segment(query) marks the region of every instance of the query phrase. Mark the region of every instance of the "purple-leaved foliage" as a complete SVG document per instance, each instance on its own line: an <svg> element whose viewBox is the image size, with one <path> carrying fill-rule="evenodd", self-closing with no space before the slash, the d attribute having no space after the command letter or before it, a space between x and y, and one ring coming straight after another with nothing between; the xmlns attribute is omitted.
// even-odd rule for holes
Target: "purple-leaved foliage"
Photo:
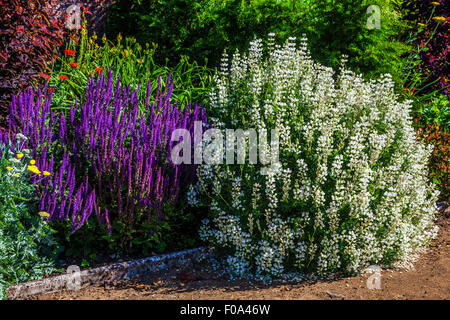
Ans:
<svg viewBox="0 0 450 320"><path fill-rule="evenodd" d="M111 220L116 218L129 225L141 220L161 219L164 215L163 204L176 204L180 193L195 177L195 165L174 165L170 159L170 154L173 144L179 142L171 142L171 135L174 129L186 129L193 134L195 121L207 122L205 111L196 104L192 106L188 104L182 109L170 101L173 84L169 77L165 91L161 91L161 79L159 79L156 96L151 102L149 81L146 100L142 102L148 111L142 114L139 110L139 101L137 95L140 86L135 90L120 84L120 79L114 84L111 70L107 78L100 76L95 80L91 77L86 87L84 103L75 102L65 116L63 112L56 113L51 108L52 93L47 94L46 88L35 93L31 88L14 98L10 106L9 127L9 138L18 132L28 137L28 146L32 151L40 172L49 171L51 176L37 175L33 178L40 201L39 210L49 212L51 220L72 219L73 232L81 227L93 213L111 231Z"/></svg>

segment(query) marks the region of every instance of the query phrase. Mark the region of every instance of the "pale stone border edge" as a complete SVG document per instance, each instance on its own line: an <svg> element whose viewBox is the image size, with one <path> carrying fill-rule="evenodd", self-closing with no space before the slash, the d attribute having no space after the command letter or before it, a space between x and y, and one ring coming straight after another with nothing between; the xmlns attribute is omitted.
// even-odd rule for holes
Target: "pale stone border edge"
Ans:
<svg viewBox="0 0 450 320"><path fill-rule="evenodd" d="M198 259L206 258L211 256L211 249L204 247L181 251L129 261L109 265L81 271L77 276L82 287L97 284L102 284L113 281L133 278L150 272L154 272L164 269L183 265ZM22 299L32 295L37 295L55 292L68 289L73 286L74 273L66 274L47 278L40 280L22 283L8 287L6 299Z"/></svg>

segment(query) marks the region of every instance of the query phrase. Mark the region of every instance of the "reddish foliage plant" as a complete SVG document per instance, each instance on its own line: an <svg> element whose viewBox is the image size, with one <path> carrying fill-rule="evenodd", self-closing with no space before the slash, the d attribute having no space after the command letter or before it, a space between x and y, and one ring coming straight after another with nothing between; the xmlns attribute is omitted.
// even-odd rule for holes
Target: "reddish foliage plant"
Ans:
<svg viewBox="0 0 450 320"><path fill-rule="evenodd" d="M0 0L0 5L2 9L0 19L0 125L8 109L8 105L12 95L21 91L32 84L35 79L47 71L47 66L55 57L59 48L62 44L64 36L63 21L55 17L50 11L54 0Z"/></svg>

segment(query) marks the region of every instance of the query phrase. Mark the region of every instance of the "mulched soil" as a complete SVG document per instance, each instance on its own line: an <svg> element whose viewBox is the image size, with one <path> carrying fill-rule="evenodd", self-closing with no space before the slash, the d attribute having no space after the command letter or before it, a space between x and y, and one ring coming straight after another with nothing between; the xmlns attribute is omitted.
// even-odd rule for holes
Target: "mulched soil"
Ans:
<svg viewBox="0 0 450 320"><path fill-rule="evenodd" d="M323 280L306 281L296 284L274 283L270 285L258 284L251 284L247 281L228 281L213 274L200 271L200 266L170 270L165 272L155 273L138 279L118 281L110 284L89 286L77 291L67 291L31 297L29 299L45 300L50 299L97 300L102 299L152 299L156 300L165 299L191 299L195 300L208 299L229 300L252 299L398 299L450 299L450 214L440 216L438 223L440 227L439 235L430 247L416 262L413 269L408 271L400 269L383 270L381 274L381 289L368 289L366 282L370 274L352 277Z"/></svg>

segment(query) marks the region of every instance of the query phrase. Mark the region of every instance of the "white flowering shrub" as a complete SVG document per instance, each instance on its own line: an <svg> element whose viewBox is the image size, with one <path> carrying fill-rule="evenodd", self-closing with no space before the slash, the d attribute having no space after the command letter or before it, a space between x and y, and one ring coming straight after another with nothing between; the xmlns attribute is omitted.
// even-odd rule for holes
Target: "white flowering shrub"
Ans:
<svg viewBox="0 0 450 320"><path fill-rule="evenodd" d="M189 202L198 204L199 198L212 209L211 219L205 220L199 234L203 240L226 255L229 266L238 274L248 274L279 276L292 271L322 274L337 271L355 273L372 264L386 265L401 261L411 261L417 250L425 245L436 235L437 227L433 225L438 193L428 181L426 164L431 150L417 141L412 126L409 101L399 102L393 90L394 85L389 75L368 82L345 68L344 62L339 73L312 61L307 50L305 38L298 47L292 37L282 46L275 44L273 35L269 35L266 47L260 39L251 42L249 52L245 54L236 53L229 59L225 54L220 69L215 76L215 87L211 93L210 110L214 125L219 128L254 128L279 129L279 165L270 167L266 175L261 173L262 164L218 164L200 165L198 169L199 182L189 192Z"/></svg>

